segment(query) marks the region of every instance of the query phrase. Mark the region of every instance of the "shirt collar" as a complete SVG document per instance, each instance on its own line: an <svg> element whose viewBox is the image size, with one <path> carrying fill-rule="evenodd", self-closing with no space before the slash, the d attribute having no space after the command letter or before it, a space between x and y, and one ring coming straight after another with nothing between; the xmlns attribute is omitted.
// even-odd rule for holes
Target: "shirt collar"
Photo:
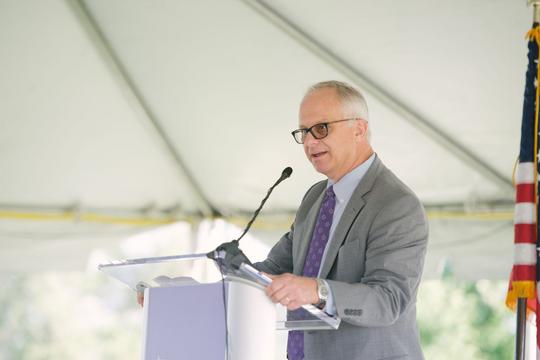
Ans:
<svg viewBox="0 0 540 360"><path fill-rule="evenodd" d="M352 195L355 189L362 179L373 162L377 154L373 153L368 159L341 178L338 182L334 183L332 180L328 179L327 188L332 186L338 202L348 201Z"/></svg>

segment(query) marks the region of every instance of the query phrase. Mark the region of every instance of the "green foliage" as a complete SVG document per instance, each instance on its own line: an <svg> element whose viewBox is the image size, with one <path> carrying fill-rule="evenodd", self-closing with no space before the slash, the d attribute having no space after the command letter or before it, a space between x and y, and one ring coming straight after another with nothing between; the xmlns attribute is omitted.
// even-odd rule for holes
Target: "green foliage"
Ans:
<svg viewBox="0 0 540 360"><path fill-rule="evenodd" d="M53 359L135 359L140 357L140 333L143 313L136 306L133 294L129 289L118 286L101 274L61 273L51 273L43 275L17 276L4 279L0 295L0 359L24 359L38 360Z"/></svg>
<svg viewBox="0 0 540 360"><path fill-rule="evenodd" d="M504 305L507 284L503 282L491 282L482 280L475 283L471 282L460 282L448 277L439 281L427 281L421 284L418 297L418 318L422 343L426 359L444 360L448 359L473 360L485 360L509 359L513 358L514 345L513 322L515 317Z"/></svg>

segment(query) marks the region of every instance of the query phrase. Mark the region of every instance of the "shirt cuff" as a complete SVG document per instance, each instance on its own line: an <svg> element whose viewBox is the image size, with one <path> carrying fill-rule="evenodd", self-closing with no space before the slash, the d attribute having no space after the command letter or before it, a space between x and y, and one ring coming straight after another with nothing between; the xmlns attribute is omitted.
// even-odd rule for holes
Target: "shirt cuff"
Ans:
<svg viewBox="0 0 540 360"><path fill-rule="evenodd" d="M326 285L327 288L329 292L325 307L323 309L326 313L332 316L335 316L337 312L335 307L333 294L331 289L329 286L327 281L323 279L321 279Z"/></svg>

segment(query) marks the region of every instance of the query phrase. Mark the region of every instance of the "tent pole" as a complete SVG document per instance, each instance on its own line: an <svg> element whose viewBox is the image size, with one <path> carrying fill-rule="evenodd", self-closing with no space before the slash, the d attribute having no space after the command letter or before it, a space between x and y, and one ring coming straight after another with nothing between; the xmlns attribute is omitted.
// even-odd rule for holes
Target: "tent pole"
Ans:
<svg viewBox="0 0 540 360"><path fill-rule="evenodd" d="M482 159L475 153L467 148L455 138L438 127L433 122L402 102L379 85L360 72L352 65L336 54L329 48L311 36L283 15L270 6L271 2L258 0L241 0L268 21L278 28L323 61L345 76L353 83L372 96L397 114L400 118L421 131L428 137L472 169L478 172L498 186L503 193L504 199L511 198L514 188L510 179Z"/></svg>
<svg viewBox="0 0 540 360"><path fill-rule="evenodd" d="M175 167L180 180L188 185L193 194L199 211L203 216L221 217L221 213L206 194L180 154L172 140L168 135L166 130L160 123L136 85L129 75L124 65L120 60L83 0L64 0L73 12L80 24L101 57L104 61L138 118L162 152Z"/></svg>

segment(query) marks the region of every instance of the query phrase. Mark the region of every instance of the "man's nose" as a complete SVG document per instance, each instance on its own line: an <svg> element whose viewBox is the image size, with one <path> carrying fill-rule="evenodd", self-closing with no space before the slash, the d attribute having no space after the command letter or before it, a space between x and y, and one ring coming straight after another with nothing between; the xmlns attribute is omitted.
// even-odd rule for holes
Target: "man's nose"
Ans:
<svg viewBox="0 0 540 360"><path fill-rule="evenodd" d="M304 139L304 145L308 146L309 145L313 143L317 143L319 140L315 138L311 132L307 132L307 133Z"/></svg>

